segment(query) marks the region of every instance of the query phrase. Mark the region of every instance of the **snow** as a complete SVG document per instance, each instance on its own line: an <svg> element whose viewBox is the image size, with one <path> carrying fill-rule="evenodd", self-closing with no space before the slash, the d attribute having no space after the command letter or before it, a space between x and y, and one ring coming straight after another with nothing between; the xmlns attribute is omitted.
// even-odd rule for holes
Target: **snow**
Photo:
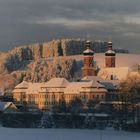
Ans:
<svg viewBox="0 0 140 140"><path fill-rule="evenodd" d="M116 67L127 67L132 68L137 66L140 62L140 55L138 54L125 54L117 53L116 56ZM95 53L94 56L94 61L96 61L96 63L100 68L104 68L105 64L105 54L103 53ZM72 56L66 56L74 59L77 59L75 60L80 61L82 60L83 62L83 55L74 55Z"/></svg>
<svg viewBox="0 0 140 140"><path fill-rule="evenodd" d="M94 53L91 49L87 49L82 53Z"/></svg>
<svg viewBox="0 0 140 140"><path fill-rule="evenodd" d="M109 128L105 130L98 130L80 129L24 129L10 128L6 128L0 127L0 140L87 140L109 140L139 140L140 138L140 133L136 133L120 131L115 131L111 128Z"/></svg>
<svg viewBox="0 0 140 140"><path fill-rule="evenodd" d="M102 113L103 114L99 113L94 114L95 117L108 117L108 114Z"/></svg>
<svg viewBox="0 0 140 140"><path fill-rule="evenodd" d="M11 105L13 105L16 109L16 106L11 102L1 102L0 100L0 111L4 111Z"/></svg>
<svg viewBox="0 0 140 140"><path fill-rule="evenodd" d="M127 67L116 67L112 68L103 68L99 71L98 76L99 76L103 79L106 80L110 80L111 79L111 75L113 75L113 79L116 80L120 80L126 78L129 73L129 68Z"/></svg>
<svg viewBox="0 0 140 140"><path fill-rule="evenodd" d="M110 54L114 54L116 53L112 50L108 50L108 51L104 53L108 54L106 53Z"/></svg>

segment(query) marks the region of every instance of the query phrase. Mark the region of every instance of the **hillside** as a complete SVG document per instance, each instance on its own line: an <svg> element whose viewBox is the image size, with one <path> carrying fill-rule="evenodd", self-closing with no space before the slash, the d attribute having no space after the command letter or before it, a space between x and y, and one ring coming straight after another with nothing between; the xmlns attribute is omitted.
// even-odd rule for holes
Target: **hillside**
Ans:
<svg viewBox="0 0 140 140"><path fill-rule="evenodd" d="M70 58L65 57L66 56L80 54L82 53L84 46L84 40L76 39L64 39L60 40L54 40L49 42L32 44L30 45L20 46L8 51L9 52L2 53L1 51L0 56L0 79L1 77L0 84L0 91L11 89L18 83L24 80L35 82L39 82L46 81L53 77L59 76L60 77L65 77L70 80L73 79L74 75L74 71L77 69L76 62L73 58L68 59ZM50 58L56 58L52 61L48 61L47 59ZM60 56L64 56L60 61L57 57Z"/></svg>
<svg viewBox="0 0 140 140"><path fill-rule="evenodd" d="M37 44L28 45L17 47L4 53L0 53L0 86L0 91L10 90L14 88L15 84L16 85L23 80L34 82L44 82L52 78L53 77L64 77L68 79L69 80L79 79L81 76L82 59L83 59L81 54L85 48L84 45L84 40L78 40L65 39L63 40L54 40L50 42L47 43ZM139 62L140 58L140 56L139 55L127 54L118 54L117 57L117 66L123 66L136 67ZM100 67L104 67L104 54L99 54L95 53L95 60L96 66ZM101 50L104 51L106 50Z"/></svg>

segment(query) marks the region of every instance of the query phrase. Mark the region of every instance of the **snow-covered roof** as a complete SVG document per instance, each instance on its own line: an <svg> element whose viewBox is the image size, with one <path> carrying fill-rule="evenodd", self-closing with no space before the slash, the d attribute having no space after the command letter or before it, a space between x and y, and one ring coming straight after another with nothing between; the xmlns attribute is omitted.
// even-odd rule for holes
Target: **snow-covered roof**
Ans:
<svg viewBox="0 0 140 140"><path fill-rule="evenodd" d="M55 88L59 88L61 91L61 87L62 88L66 87L69 82L64 78L54 78L49 81L45 83L33 83L29 82L29 83L24 81L18 85L17 85L13 91L13 93L20 93L22 92L28 94L37 94L41 92L47 92L51 91L58 92L58 89Z"/></svg>
<svg viewBox="0 0 140 140"><path fill-rule="evenodd" d="M15 87L16 88L18 89L23 88L28 88L29 83L25 81L22 82Z"/></svg>
<svg viewBox="0 0 140 140"><path fill-rule="evenodd" d="M40 87L44 84L42 83L33 83L24 81L22 82L16 86L14 90L13 89L13 93L16 92L18 93L23 92L29 93L30 92L35 92L39 91Z"/></svg>
<svg viewBox="0 0 140 140"><path fill-rule="evenodd" d="M16 93L22 93L20 92L28 94L32 93L33 94L38 94L42 86L43 88L45 83L34 83L28 82L30 83L23 81L23 82L16 86L14 90L11 92Z"/></svg>
<svg viewBox="0 0 140 140"><path fill-rule="evenodd" d="M90 80L98 81L102 81L103 79L99 76L86 76L82 78L82 81L92 81Z"/></svg>
<svg viewBox="0 0 140 140"><path fill-rule="evenodd" d="M46 83L46 87L66 87L66 86L69 82L64 78L54 78L52 79Z"/></svg>
<svg viewBox="0 0 140 140"><path fill-rule="evenodd" d="M110 90L117 89L119 86L120 81L118 80L104 80L101 82L106 88L106 89Z"/></svg>
<svg viewBox="0 0 140 140"><path fill-rule="evenodd" d="M107 91L104 85L96 81L92 80L93 81L87 82L83 85L82 86L82 91L87 92L95 92L93 93L102 92L107 92Z"/></svg>
<svg viewBox="0 0 140 140"><path fill-rule="evenodd" d="M11 105L15 106L13 107L16 108L16 106L11 102L0 102L0 111L4 111Z"/></svg>
<svg viewBox="0 0 140 140"><path fill-rule="evenodd" d="M28 83L28 88L24 88L22 84L22 89L21 86L17 86L21 88L15 88L13 91L13 93L21 93L25 92L27 94L36 94L50 92L60 92L69 93L73 94L72 93L76 94L82 92L107 92L107 90L106 90L104 85L100 83L95 80L80 82L69 82L64 78L54 78L49 81L45 83ZM19 85L21 85L20 83ZM26 84L25 85L26 87Z"/></svg>
<svg viewBox="0 0 140 140"><path fill-rule="evenodd" d="M136 72L131 72L130 71L129 76L136 76L140 77L140 74L139 73L135 71Z"/></svg>
<svg viewBox="0 0 140 140"><path fill-rule="evenodd" d="M69 83L67 87L64 89L64 93L75 93L73 94L77 93L77 94L81 92L107 92L107 89L106 91L105 86L95 81L91 81L87 82L73 82Z"/></svg>
<svg viewBox="0 0 140 140"><path fill-rule="evenodd" d="M89 82L84 82L86 83L81 86L84 88L90 87L97 88L105 88L105 86L96 81L93 80Z"/></svg>
<svg viewBox="0 0 140 140"><path fill-rule="evenodd" d="M113 79L116 80L121 80L127 77L130 71L131 70L127 67L116 67L112 68L103 68L99 71L98 76L102 77L104 80L110 80L112 75L113 75Z"/></svg>
<svg viewBox="0 0 140 140"><path fill-rule="evenodd" d="M0 96L3 96L4 94L4 92L1 88L0 90Z"/></svg>
<svg viewBox="0 0 140 140"><path fill-rule="evenodd" d="M27 94L31 94L30 93L34 94L38 94L43 83L29 83L28 89L27 90Z"/></svg>

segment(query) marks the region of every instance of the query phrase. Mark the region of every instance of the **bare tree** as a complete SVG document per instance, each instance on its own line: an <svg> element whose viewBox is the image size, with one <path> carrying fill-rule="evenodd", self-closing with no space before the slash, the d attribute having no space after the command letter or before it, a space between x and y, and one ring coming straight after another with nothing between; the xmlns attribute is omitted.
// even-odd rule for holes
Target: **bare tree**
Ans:
<svg viewBox="0 0 140 140"><path fill-rule="evenodd" d="M119 96L119 101L121 101L121 106L123 118L124 117L127 121L128 117L128 113L131 112L131 115L132 113L134 123L135 123L136 111L136 105L139 101L140 103L140 77L137 75L133 75L135 76L128 76L125 80L121 81L120 85Z"/></svg>

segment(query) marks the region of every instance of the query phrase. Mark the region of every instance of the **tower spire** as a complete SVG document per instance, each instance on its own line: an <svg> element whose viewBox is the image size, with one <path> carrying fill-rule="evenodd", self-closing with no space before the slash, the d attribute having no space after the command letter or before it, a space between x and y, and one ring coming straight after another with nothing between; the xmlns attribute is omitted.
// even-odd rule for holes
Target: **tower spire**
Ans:
<svg viewBox="0 0 140 140"><path fill-rule="evenodd" d="M84 58L82 70L82 75L83 77L88 76L94 76L95 75L94 64L93 65L94 53L92 49L91 51L91 43L92 45L91 41L87 40L85 43L86 50L84 51L83 52Z"/></svg>
<svg viewBox="0 0 140 140"><path fill-rule="evenodd" d="M112 47L113 45L112 41L110 39L108 42L108 50L109 51L105 52L105 67L115 67L115 57L116 53L114 52Z"/></svg>
<svg viewBox="0 0 140 140"><path fill-rule="evenodd" d="M85 43L86 48L89 49L91 48L91 41L89 40L88 39Z"/></svg>
<svg viewBox="0 0 140 140"><path fill-rule="evenodd" d="M113 50L112 47L113 45L111 36L109 36L108 41L108 50Z"/></svg>

